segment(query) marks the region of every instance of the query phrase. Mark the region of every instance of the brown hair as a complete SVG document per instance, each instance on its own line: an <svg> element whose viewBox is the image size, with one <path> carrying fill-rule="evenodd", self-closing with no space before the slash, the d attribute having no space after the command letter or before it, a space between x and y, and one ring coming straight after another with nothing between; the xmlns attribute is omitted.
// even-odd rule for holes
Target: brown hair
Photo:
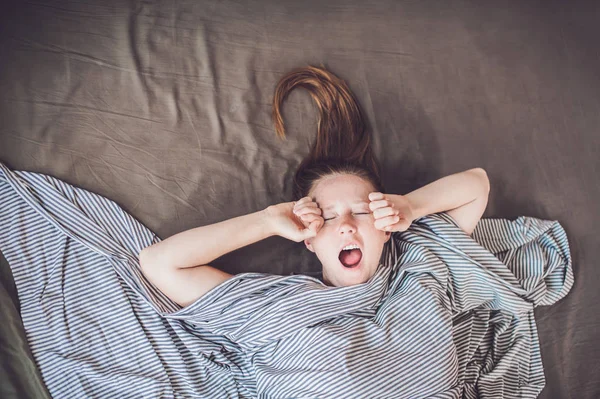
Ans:
<svg viewBox="0 0 600 399"><path fill-rule="evenodd" d="M321 68L310 66L297 68L284 75L277 84L274 95L272 116L277 135L285 140L285 129L280 110L283 102L290 92L297 86L307 89L319 108L319 119L316 139L309 153L299 166L294 177L293 196L296 200L307 196L313 185L326 176L340 174L349 174L357 176L371 183L376 191L385 192L380 176L380 169L372 150L370 134L366 131L361 111L358 103L345 82L327 70L321 64Z"/></svg>

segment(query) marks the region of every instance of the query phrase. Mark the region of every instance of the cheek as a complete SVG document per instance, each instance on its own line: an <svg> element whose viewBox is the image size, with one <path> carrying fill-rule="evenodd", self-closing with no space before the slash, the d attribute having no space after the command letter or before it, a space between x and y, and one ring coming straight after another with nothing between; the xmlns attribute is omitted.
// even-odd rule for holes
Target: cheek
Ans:
<svg viewBox="0 0 600 399"><path fill-rule="evenodd" d="M361 226L364 228L373 230L377 230L374 223L375 221L374 217L372 215L368 217L366 217L362 220L361 221Z"/></svg>
<svg viewBox="0 0 600 399"><path fill-rule="evenodd" d="M378 241L384 238L385 238L385 232L376 228L374 222L374 220L371 216L370 220L366 220L360 225L360 229L368 235L368 236L371 240L369 241L373 242L372 240Z"/></svg>
<svg viewBox="0 0 600 399"><path fill-rule="evenodd" d="M326 231L324 227L322 227L315 237L311 240L312 245L315 250L321 251L329 247L331 245L327 244L332 240L330 239L331 235L332 234L327 231Z"/></svg>

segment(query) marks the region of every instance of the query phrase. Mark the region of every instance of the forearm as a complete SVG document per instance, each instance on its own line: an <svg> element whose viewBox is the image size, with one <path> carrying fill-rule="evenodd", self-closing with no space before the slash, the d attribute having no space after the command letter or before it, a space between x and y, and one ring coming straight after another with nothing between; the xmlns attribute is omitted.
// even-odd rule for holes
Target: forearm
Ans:
<svg viewBox="0 0 600 399"><path fill-rule="evenodd" d="M223 255L266 238L274 235L267 220L266 212L263 210L230 219L210 225L193 228L174 235L143 250L145 261L163 267L185 268L208 264Z"/></svg>
<svg viewBox="0 0 600 399"><path fill-rule="evenodd" d="M431 214L454 209L471 202L489 191L489 182L485 170L479 168L469 169L469 170L453 174L439 179L405 195L411 206L414 219Z"/></svg>

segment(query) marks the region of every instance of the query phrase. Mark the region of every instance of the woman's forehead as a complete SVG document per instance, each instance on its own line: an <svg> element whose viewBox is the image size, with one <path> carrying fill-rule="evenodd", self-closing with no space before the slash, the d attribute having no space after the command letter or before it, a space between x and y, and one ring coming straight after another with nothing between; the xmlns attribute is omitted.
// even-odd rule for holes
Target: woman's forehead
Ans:
<svg viewBox="0 0 600 399"><path fill-rule="evenodd" d="M313 199L321 209L325 210L340 205L357 206L369 204L368 195L371 191L366 188L362 189L358 187L351 188L347 190L336 189L335 187L329 187L315 193Z"/></svg>
<svg viewBox="0 0 600 399"><path fill-rule="evenodd" d="M347 175L342 175L328 176L322 179L313 187L312 194L313 199L317 198L322 199L346 197L356 197L356 199L368 199L368 194L372 191L372 187L371 183L357 176L345 174ZM354 200L354 198L350 198L350 200Z"/></svg>
<svg viewBox="0 0 600 399"><path fill-rule="evenodd" d="M369 202L363 199L357 199L359 200L349 201L339 200L329 201L323 204L317 203L322 210L328 210L332 208L335 208L338 204L354 206L368 206Z"/></svg>

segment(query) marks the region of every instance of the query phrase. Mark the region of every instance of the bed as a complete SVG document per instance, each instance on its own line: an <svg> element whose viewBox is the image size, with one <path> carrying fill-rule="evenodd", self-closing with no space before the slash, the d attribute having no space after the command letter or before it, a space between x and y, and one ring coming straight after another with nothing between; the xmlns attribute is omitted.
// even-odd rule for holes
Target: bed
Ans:
<svg viewBox="0 0 600 399"><path fill-rule="evenodd" d="M210 2L39 1L35 2L4 2L0 19L0 159L13 169L44 173L113 200L163 239L180 231L256 211L274 203L291 200L291 179L316 132L317 115L312 99L302 90L293 91L283 107L288 140L277 139L271 118L273 88L281 76L294 67L321 64L346 81L362 106L383 171L383 181L390 192L404 194L446 175L473 167L484 167L492 185L485 217L515 218L522 215L560 221L569 236L575 281L572 291L556 304L535 309L546 382L540 398L600 397L600 346L595 338L600 312L597 290L600 272L596 266L583 266L599 255L595 239L600 221L596 198L600 193L597 176L599 147L600 65L594 38L599 36L600 7L593 2L497 2L487 5L465 1L443 2ZM0 295L2 318L0 325L0 397L49 397L31 354L19 314L19 301L8 262L2 257ZM277 236L222 256L212 264L229 273L316 274L320 268L316 258L302 246Z"/></svg>

